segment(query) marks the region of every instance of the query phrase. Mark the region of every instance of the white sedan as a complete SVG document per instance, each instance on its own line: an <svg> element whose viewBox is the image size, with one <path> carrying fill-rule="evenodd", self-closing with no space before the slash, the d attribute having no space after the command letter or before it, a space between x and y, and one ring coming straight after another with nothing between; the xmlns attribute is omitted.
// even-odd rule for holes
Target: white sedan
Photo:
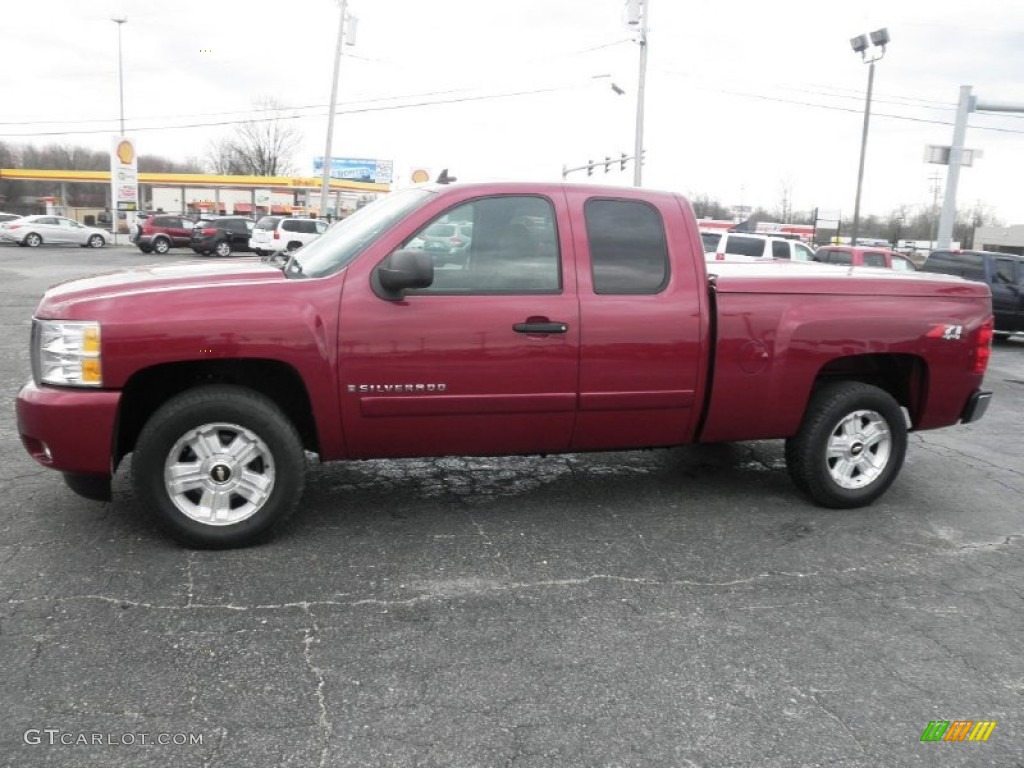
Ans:
<svg viewBox="0 0 1024 768"><path fill-rule="evenodd" d="M49 215L31 215L0 224L0 240L16 243L21 246L36 247L44 243L51 244L74 244L83 247L99 248L106 244L109 233L101 229L85 226L71 219Z"/></svg>

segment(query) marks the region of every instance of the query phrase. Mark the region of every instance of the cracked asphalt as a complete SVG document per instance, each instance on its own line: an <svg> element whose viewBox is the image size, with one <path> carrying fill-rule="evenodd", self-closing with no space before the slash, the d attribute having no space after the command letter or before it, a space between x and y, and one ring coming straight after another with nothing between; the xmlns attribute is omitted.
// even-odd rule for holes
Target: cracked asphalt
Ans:
<svg viewBox="0 0 1024 768"><path fill-rule="evenodd" d="M914 435L904 473L883 500L866 510L833 511L816 508L797 495L784 472L781 444L769 442L648 452L517 458L386 461L312 466L302 509L274 541L258 548L224 552L186 551L156 533L142 514L121 467L111 505L80 500L24 453L16 433L12 401L28 373L29 317L45 286L70 277L158 259L126 249L0 249L0 633L0 763L11 766L184 766L593 767L1024 766L1024 447L1024 339L996 346L986 382L997 394L987 417L977 424ZM920 743L930 720L997 720L986 743Z"/></svg>

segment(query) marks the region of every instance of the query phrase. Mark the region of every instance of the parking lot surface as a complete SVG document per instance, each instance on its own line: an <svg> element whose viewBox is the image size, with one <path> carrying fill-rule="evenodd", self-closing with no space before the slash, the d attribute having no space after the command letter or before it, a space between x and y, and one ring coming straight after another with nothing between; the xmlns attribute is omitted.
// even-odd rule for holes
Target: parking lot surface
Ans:
<svg viewBox="0 0 1024 768"><path fill-rule="evenodd" d="M996 395L986 418L975 424L913 435L905 469L887 496L870 508L839 512L814 507L797 494L785 473L780 442L663 451L539 457L382 461L312 466L302 507L277 538L261 547L222 552L184 550L153 530L120 468L111 504L82 500L27 456L18 440L12 401L28 374L28 321L45 286L75 276L157 261L198 260L189 250L145 256L130 248L69 249L0 247L0 686L0 760L10 766L506 766L855 767L1024 765L1024 338L996 346L986 382ZM930 721L996 721L987 742L921 742Z"/></svg>

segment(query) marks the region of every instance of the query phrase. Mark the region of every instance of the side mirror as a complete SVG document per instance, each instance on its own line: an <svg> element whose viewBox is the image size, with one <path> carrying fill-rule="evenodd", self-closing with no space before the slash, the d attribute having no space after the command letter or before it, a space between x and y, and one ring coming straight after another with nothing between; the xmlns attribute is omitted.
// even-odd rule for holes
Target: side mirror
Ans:
<svg viewBox="0 0 1024 768"><path fill-rule="evenodd" d="M381 297L390 300L400 300L407 290L430 287L434 279L434 267L432 257L424 251L400 250L392 253L383 260L374 271L374 288Z"/></svg>

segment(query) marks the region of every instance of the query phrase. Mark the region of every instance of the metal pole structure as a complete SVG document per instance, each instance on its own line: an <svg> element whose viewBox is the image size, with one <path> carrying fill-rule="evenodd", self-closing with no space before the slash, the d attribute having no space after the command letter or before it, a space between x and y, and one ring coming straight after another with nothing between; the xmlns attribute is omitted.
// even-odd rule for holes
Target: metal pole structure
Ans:
<svg viewBox="0 0 1024 768"><path fill-rule="evenodd" d="M634 178L633 183L635 187L641 187L642 171L644 114L646 68L647 64L647 49L648 25L650 0L641 0L641 15L639 37L640 52L636 118L634 156Z"/></svg>
<svg viewBox="0 0 1024 768"><path fill-rule="evenodd" d="M860 205L865 162L872 96L875 61L871 60L869 64L869 70L867 91L865 105L858 175L854 210L851 233L851 245L856 247L859 225Z"/></svg>
<svg viewBox="0 0 1024 768"><path fill-rule="evenodd" d="M968 115L973 109L972 85L960 86L960 93L952 142L949 155L945 196L939 223L936 247L940 249L950 248L956 213L956 198L959 175L962 162Z"/></svg>
<svg viewBox="0 0 1024 768"><path fill-rule="evenodd" d="M127 22L127 18L113 18L112 20L117 24L118 34L118 63L119 85L120 121L120 135L123 136L125 132L124 125L124 101L123 80L122 45L122 34L121 32L123 24Z"/></svg>
<svg viewBox="0 0 1024 768"><path fill-rule="evenodd" d="M329 206L329 182L330 178L332 143L339 77L340 62L343 50L344 33L347 11L347 0L340 0L340 13L332 81L331 95L324 158L323 173L320 200L320 215L322 219Z"/></svg>

